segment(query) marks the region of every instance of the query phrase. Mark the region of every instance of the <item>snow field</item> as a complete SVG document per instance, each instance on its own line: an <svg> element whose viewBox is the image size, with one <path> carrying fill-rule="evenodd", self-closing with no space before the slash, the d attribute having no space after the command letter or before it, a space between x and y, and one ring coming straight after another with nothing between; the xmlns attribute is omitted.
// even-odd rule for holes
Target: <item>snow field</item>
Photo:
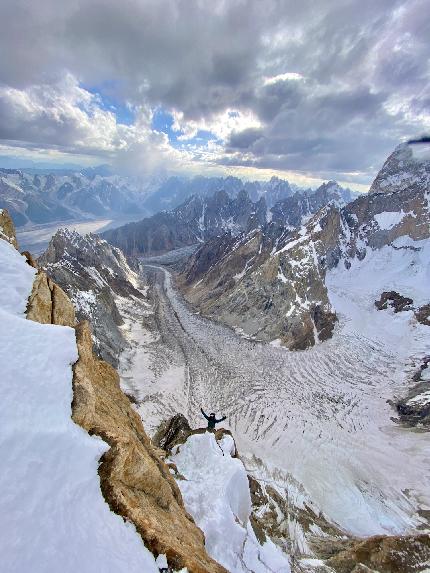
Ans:
<svg viewBox="0 0 430 573"><path fill-rule="evenodd" d="M171 460L177 465L179 472L187 479L178 481L186 507L205 534L207 552L232 573L246 573L250 572L261 573L290 573L289 558L270 541L260 545L253 531L249 520L251 512L251 501L247 475L244 465L239 459L230 457L235 449L233 438L227 435L218 443L211 432L189 436L186 443L176 448Z"/></svg>
<svg viewBox="0 0 430 573"><path fill-rule="evenodd" d="M0 541L1 571L7 573L51 573L58 571L65 573L93 573L97 570L106 573L132 572L159 573L153 555L145 548L134 527L110 511L102 496L97 471L100 458L108 446L98 438L91 437L71 420L72 382L72 364L78 359L74 330L68 327L41 324L27 320L24 315L35 272L11 245L0 239L0 455L2 462L0 469Z"/></svg>

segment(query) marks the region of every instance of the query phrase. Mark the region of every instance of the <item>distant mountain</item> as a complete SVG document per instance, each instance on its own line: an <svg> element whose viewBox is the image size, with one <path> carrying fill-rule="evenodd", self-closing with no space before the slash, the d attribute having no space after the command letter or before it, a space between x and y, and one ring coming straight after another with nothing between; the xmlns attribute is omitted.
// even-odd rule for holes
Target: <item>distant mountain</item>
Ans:
<svg viewBox="0 0 430 573"><path fill-rule="evenodd" d="M211 196L204 197L196 195L188 199L181 205L169 212L162 212L138 222L128 224L105 232L102 236L112 244L120 248L127 254L140 255L153 255L205 241L228 232L234 237L240 233L263 227L271 219L277 226L293 228L298 227L322 206L327 204L344 205L349 194L333 181L323 185L314 192L296 193L282 201L278 201L272 209L267 207L265 194L255 201L251 199L247 190L243 189L233 196L224 191L217 191ZM277 192L280 197L287 188L282 181L272 179L268 188L273 191L272 199Z"/></svg>
<svg viewBox="0 0 430 573"><path fill-rule="evenodd" d="M332 336L336 322L336 308L327 286L326 275L335 269L343 281L348 281L348 270L367 258L377 257L383 248L384 255L375 271L365 274L349 287L348 297L352 297L351 307L357 302L352 294L356 288L368 288L374 299L365 301L371 308L382 292L395 293L412 299L407 309L416 309L416 319L422 322L430 297L428 289L415 274L428 263L413 261L423 249L429 250L430 225L428 177L430 162L414 159L412 148L402 146L387 160L372 186L372 191L345 205L344 193L333 181L325 184L312 194L296 195L276 204L272 211L272 221L263 226L237 236L225 235L211 239L193 254L181 276L181 284L186 297L204 314L243 331L258 340L269 341L277 340L292 350L307 348ZM411 258L409 275L402 278L398 274L405 264L406 254ZM332 289L339 288L334 281Z"/></svg>
<svg viewBox="0 0 430 573"><path fill-rule="evenodd" d="M7 208L16 226L20 227L29 224L41 224L62 221L79 220L98 217L129 215L137 213L147 214L142 205L142 198L144 194L144 188L140 180L112 175L108 176L100 175L96 169L70 174L53 173L43 174L36 173L32 174L20 170L0 169L0 208Z"/></svg>
<svg viewBox="0 0 430 573"><path fill-rule="evenodd" d="M38 264L70 297L75 307L78 320L89 320L92 326L96 352L102 358L114 366L118 365L118 357L125 344L120 328L123 322L116 303L116 296L144 298L138 288L138 277L136 269L132 269L121 251L112 247L105 241L94 235L83 236L76 232L61 228L52 238L46 251L38 258Z"/></svg>
<svg viewBox="0 0 430 573"><path fill-rule="evenodd" d="M143 178L115 175L108 164L75 171L64 169L50 172L42 169L12 169L0 168L0 208L7 208L17 227L106 217L117 218L139 215L143 217L165 210L169 211L181 205L193 196L205 198L223 190L231 199L237 197L240 191L246 191L254 203L263 197L269 209L276 203L304 190L298 188L287 181L274 177L268 182L245 182L235 177L200 177L188 178L175 176L167 179L155 178L147 181ZM342 190L346 196L348 191Z"/></svg>
<svg viewBox="0 0 430 573"><path fill-rule="evenodd" d="M210 197L193 196L178 207L169 212L162 212L138 222L125 225L105 232L102 236L112 244L122 249L125 253L136 255L142 254L149 255L159 254L174 249L205 241L211 237L230 231L236 234L245 229L249 229L264 223L266 216L266 206L263 199L256 203L252 202L246 191L242 190L233 199L224 191L218 191Z"/></svg>

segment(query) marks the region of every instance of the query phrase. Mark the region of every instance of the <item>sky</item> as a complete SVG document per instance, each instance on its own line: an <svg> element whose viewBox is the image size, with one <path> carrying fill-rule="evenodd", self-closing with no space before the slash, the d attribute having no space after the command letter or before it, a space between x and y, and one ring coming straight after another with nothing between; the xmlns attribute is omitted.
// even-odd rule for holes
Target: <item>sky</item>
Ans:
<svg viewBox="0 0 430 573"><path fill-rule="evenodd" d="M146 175L162 172L195 175L231 174L250 179L266 179L275 174L300 184L333 179L358 189L366 189L389 154L401 142L430 132L430 1L424 0L148 0L10 0L0 1L0 54L0 165L93 165L108 163L121 172Z"/></svg>

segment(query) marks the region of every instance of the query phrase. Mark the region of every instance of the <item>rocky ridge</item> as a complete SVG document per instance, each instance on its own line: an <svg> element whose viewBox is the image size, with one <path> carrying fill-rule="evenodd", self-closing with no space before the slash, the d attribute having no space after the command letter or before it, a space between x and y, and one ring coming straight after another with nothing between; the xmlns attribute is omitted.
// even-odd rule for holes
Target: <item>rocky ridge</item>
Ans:
<svg viewBox="0 0 430 573"><path fill-rule="evenodd" d="M232 326L259 340L268 341L278 340L292 350L304 349L332 336L336 318L325 287L325 273L339 264L349 268L354 259L363 260L367 252L389 246L395 249L420 249L418 242L430 238L429 192L424 174L430 169L430 162L418 163L418 174L412 185L390 188L388 183L393 180L404 180L396 170L405 168L403 156L412 152L400 147L389 159L376 179L371 192L342 207L332 201L322 207L298 229L294 228L303 213L286 208L288 200L271 210L280 209L280 215L260 229L234 237L229 235L217 237L199 248L190 259L178 281L187 299L206 315ZM382 185L386 192L375 192ZM406 237L412 244L403 244ZM282 219L287 220L287 225L282 225ZM282 214L282 205L288 214Z"/></svg>
<svg viewBox="0 0 430 573"><path fill-rule="evenodd" d="M170 212L162 212L136 223L132 223L104 232L102 236L112 244L120 248L127 254L148 256L160 254L167 251L203 242L228 232L235 236L241 233L263 228L267 222L273 220L273 226L294 229L299 227L311 217L321 206L331 204L344 205L351 196L334 181L323 185L315 191L297 192L286 199L278 201L273 207L269 209L264 195L253 201L245 188L232 197L224 190L218 191L211 196L193 196Z"/></svg>
<svg viewBox="0 0 430 573"><path fill-rule="evenodd" d="M41 270L37 271L27 311L27 319L46 324L58 324L76 329L78 359L73 368L73 386L72 419L90 433L97 435L109 444L110 448L103 457L99 470L102 493L111 509L134 524L144 543L155 555L162 554L166 556L169 567L175 570L185 567L192 573L226 573L225 569L208 556L204 546L204 536L185 509L180 492L165 463L160 459L146 434L139 416L133 409L130 402L120 389L118 374L110 365L94 355L90 328L88 322L84 321L76 325L74 309L69 297ZM17 242L8 212L4 211L0 215L3 235L12 243ZM27 262L34 266L34 262L30 257Z"/></svg>
<svg viewBox="0 0 430 573"><path fill-rule="evenodd" d="M52 280L63 288L71 299L76 309L78 320L88 320L92 326L96 353L115 367L118 363L118 356L126 344L121 331L123 321L116 302L119 297L134 298L138 304L144 298L142 292L139 288L138 265L132 268L120 250L113 247L95 235L82 236L75 231L60 229L52 238L47 249L38 259L38 263Z"/></svg>

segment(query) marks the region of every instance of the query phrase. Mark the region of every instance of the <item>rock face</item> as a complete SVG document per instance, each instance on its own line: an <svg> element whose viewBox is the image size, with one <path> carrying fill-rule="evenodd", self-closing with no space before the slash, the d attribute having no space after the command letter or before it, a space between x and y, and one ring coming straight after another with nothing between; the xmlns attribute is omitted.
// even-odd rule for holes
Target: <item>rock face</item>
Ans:
<svg viewBox="0 0 430 573"><path fill-rule="evenodd" d="M103 455L99 471L102 492L111 509L133 523L145 544L156 555L165 553L169 568L176 570L186 567L190 573L227 573L224 568L207 555L204 544L204 536L184 507L180 491L171 475L168 468L157 454L145 432L140 417L132 408L130 402L120 388L118 374L110 365L94 356L91 332L88 322L84 321L75 326L74 308L69 298L43 271L39 271L35 279L27 310L27 319L48 324L56 324L75 327L78 355L78 359L73 368L73 390L72 417L74 421L91 434L96 434L110 445L110 449ZM12 242L16 235L12 224L8 229L7 239ZM3 221L9 221L7 213L2 213Z"/></svg>
<svg viewBox="0 0 430 573"><path fill-rule="evenodd" d="M157 430L156 433L152 439L152 442L158 447L169 453L175 445L186 442L184 441L190 436L192 431L187 419L181 414L176 414L176 415L162 423Z"/></svg>
<svg viewBox="0 0 430 573"><path fill-rule="evenodd" d="M74 327L76 321L74 308L70 300L62 289L49 278L43 271L39 270L34 281L32 292L29 298L26 315L28 319L45 324L56 324Z"/></svg>
<svg viewBox="0 0 430 573"><path fill-rule="evenodd" d="M302 350L330 337L336 321L336 317L329 301L324 279L327 262L337 256L340 219L339 210L327 205L302 228L296 231L289 231L274 224L267 225L262 231L258 230L235 238L227 236L217 238L200 248L191 258L179 280L186 298L202 312L231 326L238 327L258 340L269 341L278 339L291 350Z"/></svg>
<svg viewBox="0 0 430 573"><path fill-rule="evenodd" d="M172 211L159 213L150 218L105 232L104 238L127 253L133 254L156 255L169 250L209 240L229 231L233 236L263 227L268 219L280 226L294 228L298 227L322 206L328 204L344 205L349 195L334 182L324 184L314 192L296 193L290 197L291 189L287 193L281 184L286 182L273 182L272 192L268 196L272 198L277 197L281 198L269 211L264 194L254 203L246 190L242 189L233 198L225 191L218 191L212 196L193 196ZM278 188L279 193L274 190Z"/></svg>
<svg viewBox="0 0 430 573"><path fill-rule="evenodd" d="M204 314L243 331L257 340L268 341L278 340L292 350L302 350L331 337L335 326L336 316L328 298L325 282L326 271L342 264L348 269L354 259L362 260L368 251L390 246L394 249L420 249L419 245L403 244L405 238L416 242L430 238L430 222L428 180L430 161L416 161L410 148L400 147L388 160L375 180L371 193L362 196L342 207L342 194L334 182L324 185L311 196L290 197L272 208L272 221L257 229L237 236L227 235L216 237L200 247L189 260L178 281L186 298ZM429 312L425 305L422 311L417 313L417 320L428 321ZM396 308L407 308L408 301L395 301ZM378 303L382 307L389 302L381 299ZM314 216L309 215L323 205Z"/></svg>
<svg viewBox="0 0 430 573"><path fill-rule="evenodd" d="M138 283L138 275L129 265L122 252L94 235L83 236L76 232L61 228L52 238L46 251L38 259L39 264L53 280L65 290L75 305L78 320L89 320L92 326L97 354L115 367L118 362L118 357L125 344L120 328L122 320L115 300L117 296L142 299L143 295L136 287Z"/></svg>
<svg viewBox="0 0 430 573"><path fill-rule="evenodd" d="M424 564L430 559L430 536L426 534L402 537L394 536L375 536L356 543L350 548L340 553L328 560L328 564L338 573L356 573L368 570L380 573L417 573L424 570Z"/></svg>
<svg viewBox="0 0 430 573"><path fill-rule="evenodd" d="M103 457L99 471L103 493L112 510L133 522L148 548L155 554L165 554L170 567L177 569L187 567L190 573L201 573L206 572L225 573L224 569L209 557L204 548L204 536L184 509L180 492L167 467L156 454L144 430L139 415L132 409L129 401L120 389L118 374L110 365L96 358L92 352L91 332L88 323L84 322L77 327L77 340L79 359L74 368L74 397L72 407L74 421L91 433L98 435L112 447Z"/></svg>
<svg viewBox="0 0 430 573"><path fill-rule="evenodd" d="M17 249L18 247L14 226L11 218L8 211L5 209L0 209L0 238L5 239L16 247Z"/></svg>

